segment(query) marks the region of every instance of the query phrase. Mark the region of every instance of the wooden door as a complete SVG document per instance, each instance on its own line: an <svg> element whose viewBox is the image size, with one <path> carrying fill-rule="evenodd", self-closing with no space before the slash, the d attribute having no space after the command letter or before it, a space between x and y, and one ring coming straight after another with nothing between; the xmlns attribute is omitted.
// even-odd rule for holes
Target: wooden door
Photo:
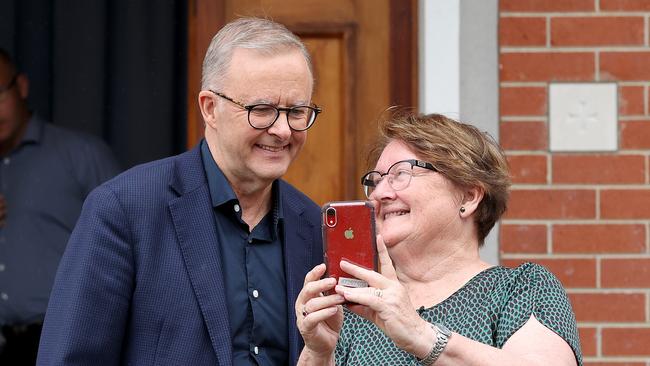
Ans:
<svg viewBox="0 0 650 366"><path fill-rule="evenodd" d="M203 135L203 124L196 100L200 85L201 63L211 38L223 24L239 16L255 16L269 18L284 24L304 41L312 56L316 80L313 101L324 110L308 133L307 143L284 178L320 204L333 200L362 199L363 195L359 182L360 177L367 169L366 154L376 135L376 122L386 108L394 104L416 108L417 94L417 52L417 0L190 0L189 18L188 83L188 146L193 146Z"/></svg>

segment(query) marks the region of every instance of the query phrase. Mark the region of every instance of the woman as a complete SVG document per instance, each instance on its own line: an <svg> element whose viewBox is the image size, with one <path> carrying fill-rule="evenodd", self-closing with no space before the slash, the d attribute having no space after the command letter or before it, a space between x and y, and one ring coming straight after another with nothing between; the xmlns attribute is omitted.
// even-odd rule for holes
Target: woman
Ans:
<svg viewBox="0 0 650 366"><path fill-rule="evenodd" d="M505 157L496 143L474 127L457 122L441 115L403 115L384 120L379 127L381 136L375 153L376 169L363 176L362 183L369 200L375 203L380 274L343 261L340 266L344 271L368 283L367 288L350 288L336 285L334 278L320 279L326 270L323 263L309 272L295 306L299 328L306 343L298 364L306 365L456 365L582 365L582 359L574 316L565 292L557 279L542 266L527 263L513 269L490 265L479 258L479 249L488 233L506 209L510 181ZM321 295L333 289L333 295Z"/></svg>

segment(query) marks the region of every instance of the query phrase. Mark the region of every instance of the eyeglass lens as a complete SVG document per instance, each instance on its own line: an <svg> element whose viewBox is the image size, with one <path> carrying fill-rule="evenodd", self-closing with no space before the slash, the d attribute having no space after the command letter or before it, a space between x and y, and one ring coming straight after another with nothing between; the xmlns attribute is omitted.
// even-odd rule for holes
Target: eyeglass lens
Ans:
<svg viewBox="0 0 650 366"><path fill-rule="evenodd" d="M276 121L280 114L280 110L276 107L271 105L261 104L253 106L249 109L249 122L253 127L262 129L271 126ZM287 113L287 119L290 127L295 130L305 130L311 126L315 120L316 114L314 110L306 106L300 106L296 107L281 109Z"/></svg>
<svg viewBox="0 0 650 366"><path fill-rule="evenodd" d="M19 75L15 74L6 86L0 86L0 100L4 100L5 97L8 91L15 85L17 78L17 76Z"/></svg>
<svg viewBox="0 0 650 366"><path fill-rule="evenodd" d="M397 191L405 189L409 185L412 175L412 164L409 162L402 162L392 166L387 173L382 175L378 172L370 172L364 177L363 182L364 192L368 198L372 193L384 179L387 179L388 183L393 190Z"/></svg>

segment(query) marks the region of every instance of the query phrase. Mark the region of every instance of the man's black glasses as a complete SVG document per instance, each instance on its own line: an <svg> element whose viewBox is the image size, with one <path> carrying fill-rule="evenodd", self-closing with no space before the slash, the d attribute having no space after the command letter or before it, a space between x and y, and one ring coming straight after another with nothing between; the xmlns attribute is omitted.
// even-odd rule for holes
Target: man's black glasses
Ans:
<svg viewBox="0 0 650 366"><path fill-rule="evenodd" d="M321 108L317 106L300 105L291 107L279 107L269 104L263 103L246 105L227 96L222 93L210 90L214 94L235 104L248 111L248 121L251 127L262 130L271 127L277 120L281 112L286 112L288 124L291 129L295 131L304 131L312 127L318 114L322 112Z"/></svg>

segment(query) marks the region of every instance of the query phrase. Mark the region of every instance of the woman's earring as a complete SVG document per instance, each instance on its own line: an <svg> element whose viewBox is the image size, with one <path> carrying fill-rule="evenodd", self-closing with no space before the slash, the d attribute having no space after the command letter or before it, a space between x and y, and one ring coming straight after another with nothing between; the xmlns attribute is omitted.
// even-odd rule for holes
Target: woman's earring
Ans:
<svg viewBox="0 0 650 366"><path fill-rule="evenodd" d="M461 214L464 214L466 210L465 207L461 206L460 210L459 210Z"/></svg>

